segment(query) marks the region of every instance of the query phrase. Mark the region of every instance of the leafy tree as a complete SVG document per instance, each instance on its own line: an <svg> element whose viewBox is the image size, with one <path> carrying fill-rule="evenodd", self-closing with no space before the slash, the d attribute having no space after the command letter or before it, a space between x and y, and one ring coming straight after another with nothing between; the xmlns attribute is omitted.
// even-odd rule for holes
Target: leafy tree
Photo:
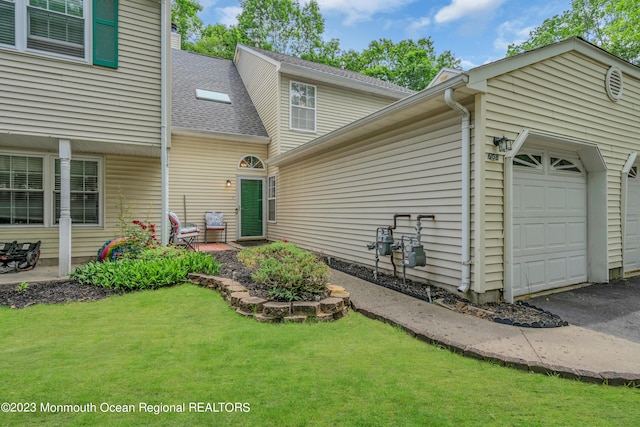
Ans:
<svg viewBox="0 0 640 427"><path fill-rule="evenodd" d="M345 52L340 49L340 41L337 39L333 39L328 42L319 43L312 47L307 51L301 54L301 58L310 61L322 63L336 67L338 67L342 65L344 58Z"/></svg>
<svg viewBox="0 0 640 427"><path fill-rule="evenodd" d="M428 38L422 38L416 41L410 39L395 43L387 39L381 39L371 42L368 47L360 54L353 51L346 52L342 57L346 68L405 87L415 90L423 90L443 67L454 68L460 68L460 62L449 50L437 56L432 40Z"/></svg>
<svg viewBox="0 0 640 427"><path fill-rule="evenodd" d="M238 28L249 43L257 43L262 48L286 54L300 55L309 51L322 43L321 35L324 31L324 19L320 13L318 4L316 0L312 0L302 6L297 0L246 0L241 2L242 11L238 17Z"/></svg>
<svg viewBox="0 0 640 427"><path fill-rule="evenodd" d="M324 22L317 0L311 0L302 4L297 0L245 0L241 2L242 11L238 16L238 26L228 26L221 24L203 26L197 14L203 9L196 0L172 0L172 18L182 37L182 49L233 60L236 43L255 44L268 50L300 57L307 60L345 68L416 90L421 90L429 83L442 67L459 68L460 61L448 50L437 56L431 39L404 40L396 44L386 39L375 40L362 52L341 50L339 39L323 42Z"/></svg>
<svg viewBox="0 0 640 427"><path fill-rule="evenodd" d="M186 50L217 57L232 60L234 55L237 42L247 43L238 27L232 26L228 27L222 24L215 25L208 25L202 30L200 38L194 42L187 45Z"/></svg>
<svg viewBox="0 0 640 427"><path fill-rule="evenodd" d="M197 14L202 11L203 7L195 0L172 0L171 7L171 13L172 23L176 25L178 34L181 36L181 49L187 49L188 45L196 39L199 38L203 23Z"/></svg>
<svg viewBox="0 0 640 427"><path fill-rule="evenodd" d="M571 9L547 19L538 27L531 32L528 40L518 45L510 45L507 54L512 55L562 40L574 36L578 36L626 60L636 64L640 62L640 8L638 8L638 0L572 0Z"/></svg>

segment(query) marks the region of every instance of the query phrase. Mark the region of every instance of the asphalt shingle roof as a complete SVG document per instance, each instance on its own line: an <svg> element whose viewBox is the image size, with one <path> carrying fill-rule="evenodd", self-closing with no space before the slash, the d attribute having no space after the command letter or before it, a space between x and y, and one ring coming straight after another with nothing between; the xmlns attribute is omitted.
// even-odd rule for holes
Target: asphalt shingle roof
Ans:
<svg viewBox="0 0 640 427"><path fill-rule="evenodd" d="M291 56L270 51L246 45L242 45L246 48L252 50L279 62L296 66L319 72L322 72L337 77L349 79L376 87L396 91L410 95L416 92L401 86L356 72L306 60Z"/></svg>
<svg viewBox="0 0 640 427"><path fill-rule="evenodd" d="M249 96L235 65L232 61L222 59L176 49L172 49L172 114L171 123L173 127L185 128L196 131L204 131L254 136L268 136L264 126ZM228 94L231 100L231 104L196 99L196 88Z"/></svg>

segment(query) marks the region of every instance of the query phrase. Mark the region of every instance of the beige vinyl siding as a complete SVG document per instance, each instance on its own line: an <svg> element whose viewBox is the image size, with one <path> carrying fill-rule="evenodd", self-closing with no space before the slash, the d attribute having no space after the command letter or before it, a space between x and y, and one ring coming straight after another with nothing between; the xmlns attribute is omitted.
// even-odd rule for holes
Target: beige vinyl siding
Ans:
<svg viewBox="0 0 640 427"><path fill-rule="evenodd" d="M104 142L120 142L144 144L160 144L160 4L143 0L120 2L119 11L119 69L111 69L92 65L82 62L63 60L49 56L27 53L20 53L7 49L0 49L0 61L3 65L0 70L3 95L0 99L0 133L7 132Z"/></svg>
<svg viewBox="0 0 640 427"><path fill-rule="evenodd" d="M396 101L395 99L355 91L340 87L331 86L289 76L282 76L280 90L281 94L280 115L280 123L282 131L279 143L280 150L278 154L285 152L302 144L371 114ZM297 131L290 128L290 81L299 82L316 86L316 132Z"/></svg>
<svg viewBox="0 0 640 427"><path fill-rule="evenodd" d="M640 127L636 108L640 103L640 82L629 75L624 74L624 92L621 101L613 102L606 96L604 78L610 64L601 63L575 52L571 52L489 80L486 98L487 118L485 141L504 133L512 138L526 128L534 129L590 142L597 143L608 169L608 249L609 269L621 267L622 257L620 171L630 153L640 150ZM494 197L485 199L486 214L484 220L486 232L485 241L486 248L496 255L487 261L487 269L496 272L502 272L501 240L495 238L502 229L495 227L502 222L503 210L503 198L497 191ZM503 163L486 162L486 187L498 190L503 189ZM490 286L496 288L502 287L501 273ZM493 152L493 148L486 142L486 152Z"/></svg>
<svg viewBox="0 0 640 427"><path fill-rule="evenodd" d="M204 212L209 211L222 211L228 224L228 238L233 241L236 235L237 179L238 175L247 176L266 176L266 171L239 169L237 164L245 155L254 155L265 161L267 154L267 145L221 141L212 139L177 136L173 135L170 154L170 167L169 208L177 213L183 222L185 215L184 205L186 199L186 222L193 223L202 229L204 222ZM209 240L220 239L219 232L215 232ZM230 187L225 187L228 179L233 183Z"/></svg>
<svg viewBox="0 0 640 427"><path fill-rule="evenodd" d="M104 242L120 235L119 215L124 202L124 212L131 219L137 219L154 222L157 226L158 238L160 234L160 200L161 194L160 163L158 158L112 156L104 156L103 198L104 226L93 226L75 225L72 229L72 258L94 258ZM0 241L12 241L29 242L41 240L41 258L44 263L52 264L58 257L59 230L57 226L46 228L34 226L0 226ZM73 153L79 156L83 153Z"/></svg>
<svg viewBox="0 0 640 427"><path fill-rule="evenodd" d="M375 252L367 250L366 245L375 240L376 227L393 225L393 215L397 213L409 213L414 215L412 221L399 219L395 237L414 233L415 214L436 214L436 221L423 220L422 240L427 254L427 266L408 270L408 274L442 284L456 286L460 285L461 223L461 170L460 117L454 113L448 112L416 121L403 128L391 128L374 136L304 160L297 164L281 166L279 170L278 193L278 223L269 225L270 240L284 239L297 243L303 247L329 255L373 266ZM380 269L392 270L389 257L380 259ZM402 264L398 253L396 260L400 272Z"/></svg>
<svg viewBox="0 0 640 427"><path fill-rule="evenodd" d="M263 123L267 132L271 139L269 150L269 157L278 154L280 140L279 138L280 132L278 120L278 109L279 97L278 86L279 76L276 65L242 49L238 49L238 54L235 59L237 69Z"/></svg>

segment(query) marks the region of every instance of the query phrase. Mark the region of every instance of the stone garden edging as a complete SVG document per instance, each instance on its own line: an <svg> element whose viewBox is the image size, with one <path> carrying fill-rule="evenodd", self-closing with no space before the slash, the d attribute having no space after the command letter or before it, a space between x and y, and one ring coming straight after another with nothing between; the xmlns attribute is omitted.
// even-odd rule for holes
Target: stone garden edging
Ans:
<svg viewBox="0 0 640 427"><path fill-rule="evenodd" d="M212 276L201 274L190 274L189 279L195 284L214 290L218 290L230 306L236 309L238 314L248 317L252 317L263 323L293 322L300 323L310 320L321 321L332 321L340 319L346 315L350 307L350 295L340 286L330 284L326 286L330 291L330 296L319 301L274 302L263 298L252 296L245 287L235 280L217 276Z"/></svg>

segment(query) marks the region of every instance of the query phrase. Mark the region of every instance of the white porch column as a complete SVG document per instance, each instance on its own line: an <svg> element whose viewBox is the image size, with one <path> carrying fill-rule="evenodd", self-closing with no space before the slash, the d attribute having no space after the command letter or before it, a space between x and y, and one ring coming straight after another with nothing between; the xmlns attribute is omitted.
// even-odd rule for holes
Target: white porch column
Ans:
<svg viewBox="0 0 640 427"><path fill-rule="evenodd" d="M71 145L70 141L60 139L59 144L60 172L61 185L60 183L60 207L59 230L59 276L63 277L69 275L71 271L72 228L72 221L70 213L70 179Z"/></svg>

